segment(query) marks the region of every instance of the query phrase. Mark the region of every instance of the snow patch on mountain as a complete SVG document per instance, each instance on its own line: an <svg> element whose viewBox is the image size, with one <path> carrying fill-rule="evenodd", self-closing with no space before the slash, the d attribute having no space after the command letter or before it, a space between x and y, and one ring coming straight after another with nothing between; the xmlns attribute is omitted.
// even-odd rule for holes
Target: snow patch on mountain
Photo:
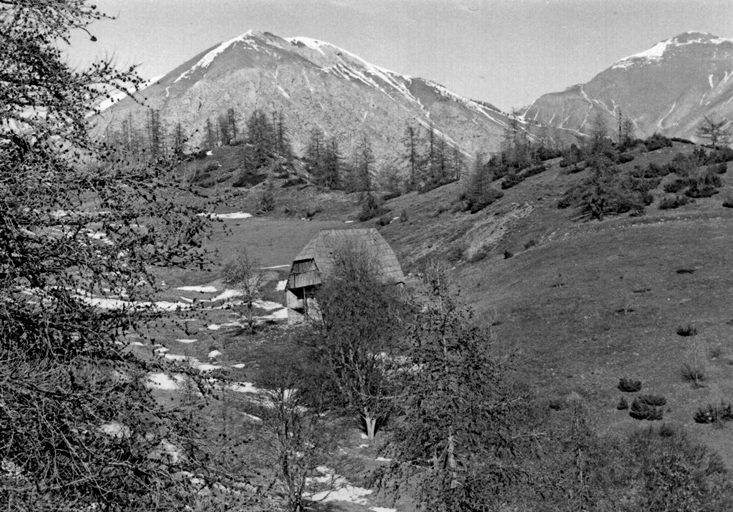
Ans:
<svg viewBox="0 0 733 512"><path fill-rule="evenodd" d="M189 77L199 68L207 68L214 60L218 56L231 46L239 42L244 42L251 39L254 35L254 30L248 30L247 32L222 43L214 49L210 51L188 70L181 74L174 82L174 83ZM256 50L257 46L253 41L249 41Z"/></svg>
<svg viewBox="0 0 733 512"><path fill-rule="evenodd" d="M132 87L125 91L117 91L111 94L110 97L100 102L97 108L99 112L106 110L114 104L117 103L128 96L139 92L156 83L166 75L159 75L145 82L139 88Z"/></svg>

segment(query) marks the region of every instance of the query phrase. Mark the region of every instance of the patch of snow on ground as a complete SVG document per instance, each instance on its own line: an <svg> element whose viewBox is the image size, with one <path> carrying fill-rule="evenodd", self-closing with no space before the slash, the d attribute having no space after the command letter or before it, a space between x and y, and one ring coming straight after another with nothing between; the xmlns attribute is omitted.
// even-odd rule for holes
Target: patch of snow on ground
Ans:
<svg viewBox="0 0 733 512"><path fill-rule="evenodd" d="M328 484L334 488L334 490L328 491L324 491L313 494L309 498L314 501L330 502L331 501L344 501L363 505L367 505L367 500L363 497L372 493L371 490L349 484L348 480L340 475L334 474L332 470L326 467L322 466L317 468L324 476L309 479L313 482Z"/></svg>
<svg viewBox="0 0 733 512"><path fill-rule="evenodd" d="M178 342L187 344L196 342L199 340L193 339L177 339L176 341Z"/></svg>
<svg viewBox="0 0 733 512"><path fill-rule="evenodd" d="M288 314L287 309L283 308L268 315L255 317L256 319L261 320L282 320L288 318Z"/></svg>
<svg viewBox="0 0 733 512"><path fill-rule="evenodd" d="M161 348L157 348L153 351L155 352L163 354L171 350L165 347L159 347Z"/></svg>
<svg viewBox="0 0 733 512"><path fill-rule="evenodd" d="M144 344L143 343L138 341L133 341L135 342L131 342L131 345L138 346L144 346Z"/></svg>
<svg viewBox="0 0 733 512"><path fill-rule="evenodd" d="M268 310L279 309L285 307L281 304L276 302L257 300L253 301L253 305L258 308Z"/></svg>
<svg viewBox="0 0 733 512"><path fill-rule="evenodd" d="M393 460L391 459L382 457L378 457L374 460L384 462L390 462Z"/></svg>
<svg viewBox="0 0 733 512"><path fill-rule="evenodd" d="M202 293L215 293L218 291L216 287L212 286L206 286L200 285L202 286L185 286L176 288L177 290L186 291L190 291Z"/></svg>
<svg viewBox="0 0 733 512"><path fill-rule="evenodd" d="M288 264L283 264L285 265L280 265L264 267L260 267L263 269L275 269L284 268L288 268L292 265Z"/></svg>
<svg viewBox="0 0 733 512"><path fill-rule="evenodd" d="M211 371L222 368L222 366L218 365L209 364L203 363L205 364L198 363L200 364L194 365L197 370L202 372Z"/></svg>
<svg viewBox="0 0 733 512"><path fill-rule="evenodd" d="M215 330L215 331L220 329L221 327L220 325L216 324L209 324L207 328L210 330Z"/></svg>
<svg viewBox="0 0 733 512"><path fill-rule="evenodd" d="M380 507L371 507L370 510L374 512L397 512L396 509Z"/></svg>
<svg viewBox="0 0 733 512"><path fill-rule="evenodd" d="M188 359L188 357L184 355L176 354L165 354L165 358L169 360L176 361L184 361Z"/></svg>
<svg viewBox="0 0 733 512"><path fill-rule="evenodd" d="M220 351L216 350L212 350L208 355L209 358L214 358L219 356L223 354Z"/></svg>
<svg viewBox="0 0 733 512"><path fill-rule="evenodd" d="M237 392L246 393L258 393L260 390L251 383L247 382L238 382L227 386L226 389Z"/></svg>
<svg viewBox="0 0 733 512"><path fill-rule="evenodd" d="M234 368L239 369L246 367L244 363L238 363L231 366Z"/></svg>
<svg viewBox="0 0 733 512"><path fill-rule="evenodd" d="M180 376L175 376L175 380L165 373L150 373L147 377L146 387L153 389L166 390L177 390L179 387L179 383L184 379Z"/></svg>
<svg viewBox="0 0 733 512"><path fill-rule="evenodd" d="M287 280L281 280L283 281L278 281L276 288L276 291L284 291L287 284Z"/></svg>
<svg viewBox="0 0 733 512"><path fill-rule="evenodd" d="M225 291L210 300L213 302L224 300L235 297L242 296L244 293L238 290L226 289Z"/></svg>
<svg viewBox="0 0 733 512"><path fill-rule="evenodd" d="M101 432L111 437L116 438L129 438L131 434L130 428L125 425L115 421L103 424L98 428Z"/></svg>
<svg viewBox="0 0 733 512"><path fill-rule="evenodd" d="M211 219L244 219L252 217L252 214L243 212L235 212L233 213L223 213L219 214L213 213L201 213L197 214L198 216L207 217Z"/></svg>

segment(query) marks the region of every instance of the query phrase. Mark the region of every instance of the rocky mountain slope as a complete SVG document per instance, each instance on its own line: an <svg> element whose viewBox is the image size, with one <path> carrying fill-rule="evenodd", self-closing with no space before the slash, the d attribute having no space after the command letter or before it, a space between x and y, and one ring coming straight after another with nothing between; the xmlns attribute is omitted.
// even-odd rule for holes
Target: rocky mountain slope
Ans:
<svg viewBox="0 0 733 512"><path fill-rule="evenodd" d="M634 120L637 137L647 137L658 131L666 135L693 139L696 127L705 115L717 119L733 119L733 40L697 32L689 32L658 43L648 50L622 59L600 73L587 83L575 85L561 92L543 95L524 111L524 118L530 121L587 133L592 119L598 111L607 119L609 128L616 131L618 111Z"/></svg>
<svg viewBox="0 0 733 512"><path fill-rule="evenodd" d="M162 120L170 127L180 122L191 138L192 145L201 144L207 119L214 121L231 107L245 119L256 108L268 112L282 110L296 151L300 153L312 128L318 127L341 142L342 151L348 154L356 138L362 133L369 135L377 158L394 157L402 150L401 141L407 124L432 126L449 144L459 146L467 155L498 150L509 117L490 104L466 99L429 80L401 75L368 63L357 56L331 44L303 37L284 39L268 33L248 32L208 50L179 66L142 92L146 100L141 105L126 97L94 118L96 134L117 129L128 115L141 127L146 119L145 109L158 109Z"/></svg>

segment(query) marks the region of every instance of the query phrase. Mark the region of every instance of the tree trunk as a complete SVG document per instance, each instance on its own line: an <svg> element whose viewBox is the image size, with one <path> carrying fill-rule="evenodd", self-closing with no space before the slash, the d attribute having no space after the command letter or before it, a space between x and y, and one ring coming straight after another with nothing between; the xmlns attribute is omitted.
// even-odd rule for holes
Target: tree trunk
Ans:
<svg viewBox="0 0 733 512"><path fill-rule="evenodd" d="M367 436L370 441L374 440L376 433L376 423L377 419L370 414L369 411L365 410L362 416L364 423L365 423Z"/></svg>

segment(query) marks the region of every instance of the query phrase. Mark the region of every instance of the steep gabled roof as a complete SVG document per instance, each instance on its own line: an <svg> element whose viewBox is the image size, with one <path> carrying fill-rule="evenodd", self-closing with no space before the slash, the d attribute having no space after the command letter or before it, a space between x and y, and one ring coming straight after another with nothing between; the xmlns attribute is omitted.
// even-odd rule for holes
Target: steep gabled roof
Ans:
<svg viewBox="0 0 733 512"><path fill-rule="evenodd" d="M311 260L315 262L318 271L322 274L329 274L333 268L333 258L334 252L348 244L352 244L356 247L367 252L384 280L403 284L405 280L401 267L393 250L377 230L373 228L363 228L361 229L327 230L320 231L301 251L295 258L291 271L291 277L295 269L296 263Z"/></svg>

